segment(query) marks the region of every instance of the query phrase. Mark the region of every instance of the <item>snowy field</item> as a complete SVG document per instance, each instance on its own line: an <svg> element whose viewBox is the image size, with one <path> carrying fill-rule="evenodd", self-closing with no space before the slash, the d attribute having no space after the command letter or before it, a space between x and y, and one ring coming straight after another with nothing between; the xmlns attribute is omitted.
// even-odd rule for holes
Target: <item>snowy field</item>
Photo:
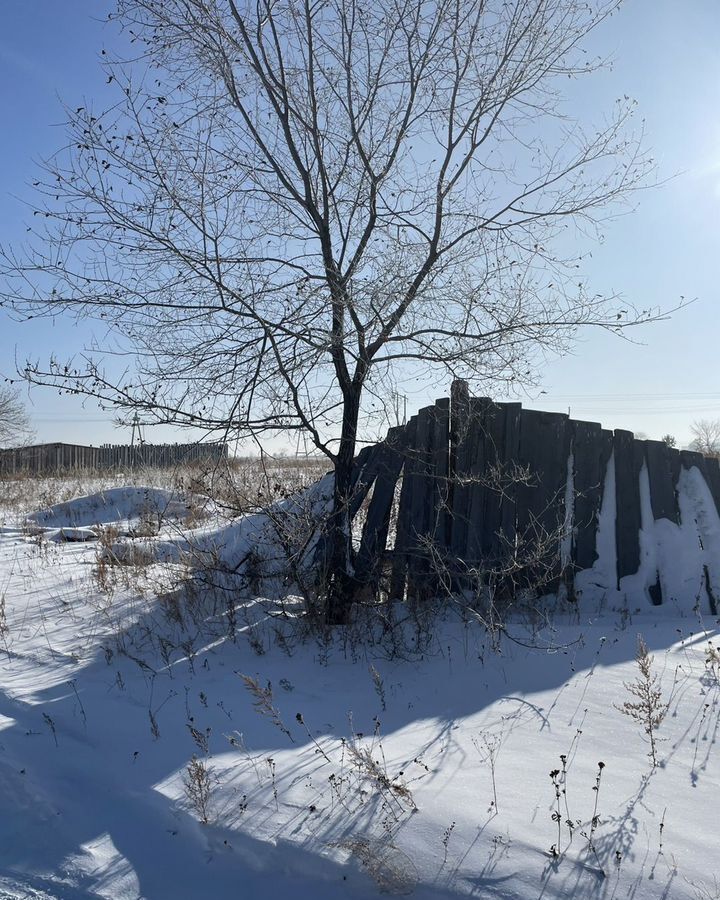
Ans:
<svg viewBox="0 0 720 900"><path fill-rule="evenodd" d="M229 504L209 502L196 483L163 483L159 476L143 485L116 481L0 484L0 828L0 898L105 898L114 900L291 897L317 900L402 895L424 898L720 898L720 855L718 848L720 667L717 621L698 610L692 596L665 607L592 600L546 621L525 616L493 636L455 610L436 620L399 608L383 630L360 626L317 637L294 616L297 603L228 590L228 574L199 583L192 574L199 561L220 557L229 565L267 535L267 522L257 515L231 522ZM657 731L657 768L643 727L619 710L639 676L635 658L638 633L645 637L668 711Z"/></svg>

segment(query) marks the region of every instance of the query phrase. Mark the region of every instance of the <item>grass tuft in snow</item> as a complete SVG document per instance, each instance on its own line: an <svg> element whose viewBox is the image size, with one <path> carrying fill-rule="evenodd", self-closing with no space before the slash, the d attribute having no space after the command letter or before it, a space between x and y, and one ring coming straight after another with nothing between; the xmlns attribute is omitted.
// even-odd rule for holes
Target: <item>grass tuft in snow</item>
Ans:
<svg viewBox="0 0 720 900"><path fill-rule="evenodd" d="M649 741L650 747L649 755L651 759L653 770L657 765L657 738L655 734L664 720L670 705L662 701L662 693L658 677L653 671L653 658L650 654L642 634L638 634L637 642L636 661L640 673L635 681L625 683L625 688L635 700L626 700L616 708L640 724Z"/></svg>

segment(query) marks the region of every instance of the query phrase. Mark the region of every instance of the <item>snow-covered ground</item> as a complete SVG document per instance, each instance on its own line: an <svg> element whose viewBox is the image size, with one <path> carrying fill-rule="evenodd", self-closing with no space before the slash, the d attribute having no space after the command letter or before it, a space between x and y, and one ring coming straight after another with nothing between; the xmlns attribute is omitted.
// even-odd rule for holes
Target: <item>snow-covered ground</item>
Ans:
<svg viewBox="0 0 720 900"><path fill-rule="evenodd" d="M426 898L720 898L718 841L720 672L716 664L717 622L690 611L694 604L557 614L551 624L519 620L493 641L480 626L453 613L429 624L401 609L387 634L340 630L324 639L302 635L300 624L268 602L229 603L228 592L183 591L189 565L183 553L151 565L113 566L104 561L108 543L47 540L63 528L143 520L148 494L126 491L33 517L32 528L19 512L6 518L0 539L0 774L0 898L152 898L370 898L386 893ZM669 710L657 732L659 765L653 770L643 729L619 710L638 674L635 656L638 632L648 644ZM166 549L188 534L176 498L161 495L163 509L175 511L154 540ZM195 543L206 552L223 532L214 520L195 530ZM263 523L246 520L227 534L236 551ZM552 770L560 789L559 818Z"/></svg>

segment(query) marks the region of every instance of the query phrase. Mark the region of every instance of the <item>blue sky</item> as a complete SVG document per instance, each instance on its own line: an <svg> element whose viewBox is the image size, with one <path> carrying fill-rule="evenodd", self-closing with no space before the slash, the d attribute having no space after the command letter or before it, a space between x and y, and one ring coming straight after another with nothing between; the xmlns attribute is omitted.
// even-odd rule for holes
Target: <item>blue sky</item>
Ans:
<svg viewBox="0 0 720 900"><path fill-rule="evenodd" d="M0 38L0 117L4 133L0 145L0 243L19 242L24 236L28 212L24 201L32 195L30 185L36 176L38 162L63 146L63 102L79 104L81 97L102 97L104 80L97 60L102 47L115 40L116 31L104 21L113 6L103 0L13 0L3 5ZM28 400L28 410L39 440L60 440L81 443L123 442L124 434L112 426L112 417L88 401L84 407L77 398L61 397L49 389L24 389ZM14 323L0 312L0 374L13 377L16 359L21 364L27 358L46 359L52 352L62 356L82 348L91 331L69 321Z"/></svg>
<svg viewBox="0 0 720 900"><path fill-rule="evenodd" d="M658 176L668 182L639 196L639 210L607 225L604 242L593 249L584 271L595 291L619 291L635 306L675 306L681 295L696 301L667 322L653 324L634 336L641 343L630 343L602 333L586 332L569 357L549 360L541 373L541 391L525 402L537 408L571 411L573 416L658 436L670 431L683 443L690 439L690 424L698 418L720 418L720 379L717 362L720 330L720 4L717 0L632 0L595 35L590 50L614 56L613 71L598 73L574 91L569 110L597 120L624 93L636 98L645 121L648 145L658 162ZM118 46L117 30L103 22L113 5L103 0L8 0L3 5L0 39L0 119L4 125L0 149L0 242L21 242L28 213L22 199L30 196L37 161L60 147L63 141L61 100L77 106L92 98L102 106L105 79L97 61L100 48ZM112 415L45 389L33 389L28 400L38 439L96 443L124 440L128 435L112 426ZM89 328L69 321L14 323L0 313L0 374L13 375L15 358L61 356L80 350L91 334ZM410 411L430 399L420 394L409 396ZM176 437L166 429L158 438Z"/></svg>

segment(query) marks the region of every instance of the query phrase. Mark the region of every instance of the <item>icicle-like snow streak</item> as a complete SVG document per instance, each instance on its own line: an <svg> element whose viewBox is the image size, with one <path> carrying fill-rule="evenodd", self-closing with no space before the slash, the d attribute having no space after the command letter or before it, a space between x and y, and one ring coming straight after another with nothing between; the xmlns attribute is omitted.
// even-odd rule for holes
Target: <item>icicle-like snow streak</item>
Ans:
<svg viewBox="0 0 720 900"><path fill-rule="evenodd" d="M608 461L603 482L602 496L598 517L596 533L596 558L592 567L575 573L575 588L577 600L585 608L593 611L603 606L608 596L615 601L616 589L616 573L617 555L615 538L616 516L615 471L614 451Z"/></svg>
<svg viewBox="0 0 720 900"><path fill-rule="evenodd" d="M615 492L615 463L613 454L609 460L605 476L596 537L596 560L592 568L576 573L575 583L578 599L589 612L606 606L648 611L655 606L687 614L697 610L702 613L717 613L716 600L720 595L720 519L710 488L698 467L681 468L677 486L680 525L665 518L655 519L653 515L648 468L644 462L639 473L641 524L639 537L640 565L637 572L622 578L618 587L616 581L617 558L615 536L617 504Z"/></svg>
<svg viewBox="0 0 720 900"><path fill-rule="evenodd" d="M639 473L639 487L641 522L639 537L640 564L637 572L622 578L620 584L620 593L630 606L643 608L648 604L659 605L665 596L665 588L663 574L665 567L662 563L667 551L675 544L683 529L666 519L655 521L652 510L650 484L647 466L644 462ZM670 526L677 534L666 535L664 524ZM654 587L659 584L660 591L656 594Z"/></svg>
<svg viewBox="0 0 720 900"><path fill-rule="evenodd" d="M707 572L711 583L717 583L720 560L720 521L712 495L703 475L697 467L681 469L677 485L680 520L679 526L665 518L657 519L653 517L647 468L643 465L640 475L641 516L642 526L640 536L641 561L638 572L622 579L620 587L628 603L643 608L648 604L670 605L680 612L689 613L696 609L703 613L711 613L713 607L705 584Z"/></svg>

